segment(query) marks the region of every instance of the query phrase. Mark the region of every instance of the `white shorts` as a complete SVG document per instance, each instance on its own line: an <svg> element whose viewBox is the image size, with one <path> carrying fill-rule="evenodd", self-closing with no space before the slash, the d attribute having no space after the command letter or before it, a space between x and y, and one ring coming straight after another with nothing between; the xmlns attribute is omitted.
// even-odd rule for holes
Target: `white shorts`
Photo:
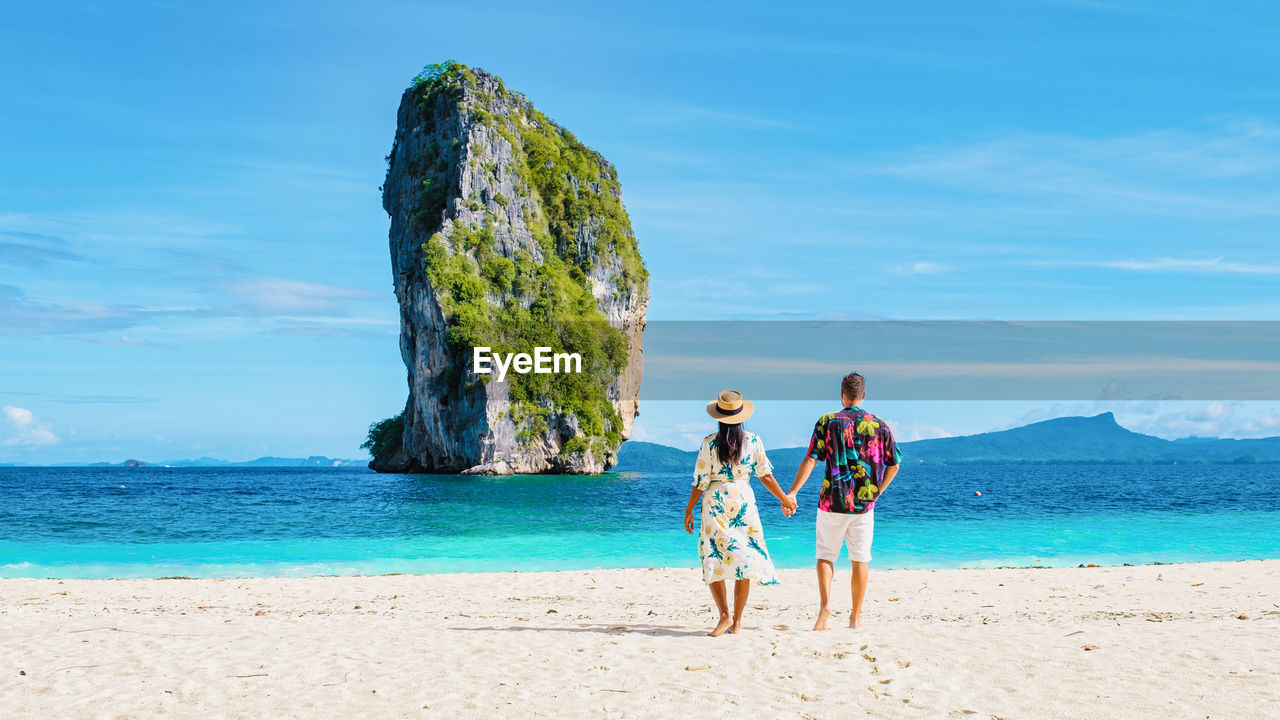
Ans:
<svg viewBox="0 0 1280 720"><path fill-rule="evenodd" d="M833 513L818 509L816 525L816 559L833 562L838 558L842 542L847 544L849 559L854 562L870 562L874 523L874 510L859 514Z"/></svg>

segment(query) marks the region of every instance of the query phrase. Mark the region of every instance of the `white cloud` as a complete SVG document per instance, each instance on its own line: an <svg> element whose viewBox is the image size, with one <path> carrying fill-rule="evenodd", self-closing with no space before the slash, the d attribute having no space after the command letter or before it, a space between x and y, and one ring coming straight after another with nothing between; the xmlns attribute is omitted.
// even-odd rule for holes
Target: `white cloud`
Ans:
<svg viewBox="0 0 1280 720"><path fill-rule="evenodd" d="M256 310L269 313L292 314L330 313L343 309L344 301L381 299L383 295L369 290L306 282L281 278L257 278L229 285L227 289L233 295L243 300Z"/></svg>
<svg viewBox="0 0 1280 720"><path fill-rule="evenodd" d="M908 442L926 439L953 437L955 434L940 426L915 422L906 423L902 425L889 421L889 425L893 429L896 442Z"/></svg>
<svg viewBox="0 0 1280 720"><path fill-rule="evenodd" d="M1249 119L1226 119L1197 130L1163 130L1118 137L1092 137L1059 133L1020 132L996 139L919 147L905 154L886 155L880 165L863 165L860 170L932 185L956 187L974 192L1050 198L1056 207L1071 204L1092 208L1186 216L1276 216L1274 194L1264 189L1280 168L1280 126Z"/></svg>
<svg viewBox="0 0 1280 720"><path fill-rule="evenodd" d="M699 447L702 440L714 428L714 424L703 420L689 422L666 424L658 424L648 425L638 419L634 426L631 440L655 443L687 450L695 450Z"/></svg>
<svg viewBox="0 0 1280 720"><path fill-rule="evenodd" d="M1280 436L1280 408L1274 403L1248 402L1202 402L1167 400L1152 401L1104 401L1060 403L1028 412L1008 425L997 429L1006 429L1057 417L1072 416L1090 416L1109 411L1114 412L1118 424L1132 431L1169 439L1188 437L1254 438Z"/></svg>
<svg viewBox="0 0 1280 720"><path fill-rule="evenodd" d="M915 275L923 275L943 273L951 269L948 266L929 261L922 261L904 265L896 266L893 270L896 274Z"/></svg>
<svg viewBox="0 0 1280 720"><path fill-rule="evenodd" d="M7 405L3 407L3 412L10 423L20 428L26 427L34 422L34 415L27 409Z"/></svg>
<svg viewBox="0 0 1280 720"><path fill-rule="evenodd" d="M1185 259L1164 257L1151 259L1103 260L1091 261L1028 261L1023 264L1039 266L1072 266L1093 267L1153 272L1187 272L1245 274L1280 274L1280 265L1270 264L1262 264L1227 261L1221 257L1205 259Z"/></svg>
<svg viewBox="0 0 1280 720"><path fill-rule="evenodd" d="M675 107L667 116L685 117L694 120L705 120L708 124L712 125L754 130L769 130L773 129L794 130L807 130L809 129L774 117L768 117L687 105Z"/></svg>
<svg viewBox="0 0 1280 720"><path fill-rule="evenodd" d="M1237 438L1262 437L1276 434L1276 418L1274 414L1250 415L1241 402L1210 402L1201 404L1187 403L1162 403L1156 411L1145 417L1125 418L1135 431L1167 438L1195 437L1224 437Z"/></svg>
<svg viewBox="0 0 1280 720"><path fill-rule="evenodd" d="M3 440L0 444L7 446L45 446L59 443L60 439L50 430L49 426L34 415L30 410L10 405L5 405L2 410L6 420L13 434Z"/></svg>

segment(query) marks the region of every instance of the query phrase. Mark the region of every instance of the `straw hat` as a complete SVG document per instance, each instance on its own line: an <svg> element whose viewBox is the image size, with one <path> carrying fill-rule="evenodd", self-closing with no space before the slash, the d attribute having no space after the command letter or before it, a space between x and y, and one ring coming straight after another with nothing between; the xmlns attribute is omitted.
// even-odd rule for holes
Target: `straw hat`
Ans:
<svg viewBox="0 0 1280 720"><path fill-rule="evenodd" d="M723 423L730 424L740 424L750 417L754 409L753 402L745 400L740 392L733 390L726 390L719 393L717 400L707 405L707 412L713 418Z"/></svg>

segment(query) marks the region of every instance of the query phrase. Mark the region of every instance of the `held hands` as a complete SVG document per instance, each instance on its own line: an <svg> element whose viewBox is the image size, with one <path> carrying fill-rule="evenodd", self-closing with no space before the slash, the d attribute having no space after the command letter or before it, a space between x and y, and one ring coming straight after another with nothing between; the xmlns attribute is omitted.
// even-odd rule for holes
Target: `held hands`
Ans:
<svg viewBox="0 0 1280 720"><path fill-rule="evenodd" d="M796 511L798 507L798 502L794 495L788 494L781 499L781 507L784 517L791 517Z"/></svg>

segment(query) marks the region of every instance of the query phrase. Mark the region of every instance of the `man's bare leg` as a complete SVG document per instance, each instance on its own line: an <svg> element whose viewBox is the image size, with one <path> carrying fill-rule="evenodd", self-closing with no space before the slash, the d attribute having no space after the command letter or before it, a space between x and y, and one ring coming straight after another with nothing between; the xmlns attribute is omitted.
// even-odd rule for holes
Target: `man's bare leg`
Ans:
<svg viewBox="0 0 1280 720"><path fill-rule="evenodd" d="M733 635L739 633L741 629L741 619L747 603L751 585L751 580L739 579L735 581L734 596L734 611L731 625L727 631Z"/></svg>
<svg viewBox="0 0 1280 720"><path fill-rule="evenodd" d="M717 626L708 634L713 637L719 637L729 628L732 623L728 605L726 583L722 580L709 583L711 593L719 611L719 620Z"/></svg>
<svg viewBox="0 0 1280 720"><path fill-rule="evenodd" d="M868 584L869 578L868 563L853 561L852 566L851 593L852 597L852 608L849 621L849 627L856 629L861 627L861 619L860 615Z"/></svg>
<svg viewBox="0 0 1280 720"><path fill-rule="evenodd" d="M816 567L820 599L820 608L814 630L826 630L830 613L829 604L830 592L834 574L833 562L819 559Z"/></svg>

